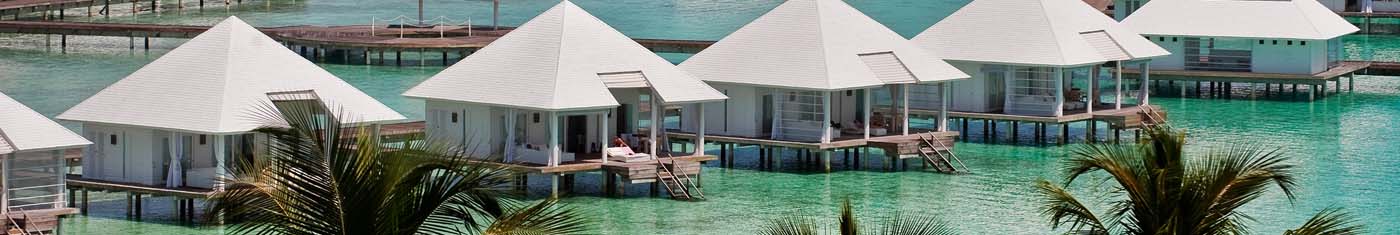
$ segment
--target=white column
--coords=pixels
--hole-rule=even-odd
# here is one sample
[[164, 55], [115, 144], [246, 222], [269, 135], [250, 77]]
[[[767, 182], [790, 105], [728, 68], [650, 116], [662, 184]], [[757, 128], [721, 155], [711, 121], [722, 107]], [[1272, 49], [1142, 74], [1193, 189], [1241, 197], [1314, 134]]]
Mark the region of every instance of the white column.
[[868, 140], [871, 136], [871, 126], [874, 121], [875, 120], [871, 120], [872, 106], [873, 106], [871, 93], [872, 93], [872, 89], [866, 88], [864, 91], [864, 108], [863, 113], [864, 117], [864, 127], [865, 131], [864, 138]]
[[562, 154], [562, 150], [559, 145], [559, 117], [557, 111], [550, 111], [548, 115], [549, 119], [549, 137], [548, 146], [550, 150], [550, 155], [548, 161], [548, 166], [558, 166], [560, 162], [560, 158]]
[[1123, 74], [1122, 70], [1125, 68], [1126, 64], [1122, 61], [1117, 61], [1117, 66], [1116, 66], [1114, 75], [1115, 81], [1115, 87], [1116, 91], [1114, 96], [1116, 97], [1114, 102], [1115, 106], [1115, 110], [1121, 109], [1123, 100]]
[[905, 84], [901, 86], [902, 88], [901, 96], [902, 102], [903, 122], [902, 135], [909, 135], [910, 116], [909, 105], [909, 89], [911, 88], [911, 84]]
[[[55, 183], [57, 185], [62, 185], [66, 183], [66, 176], [68, 172], [68, 168], [67, 163], [64, 158], [64, 150], [54, 150], [50, 152], [53, 154], [53, 160], [58, 163], [57, 168], [57, 172], [58, 176]], [[50, 208], [60, 208], [64, 206], [63, 202], [68, 199], [64, 197], [66, 190], [64, 191], [60, 191], [57, 198], [55, 198], [54, 202], [55, 204]], [[4, 199], [8, 201], [8, 198]]]
[[[1140, 67], [1141, 81], [1139, 95], [1139, 105], [1149, 105], [1149, 81], [1150, 75], [1149, 73], [1150, 61], [1144, 61], [1139, 65]], [[1185, 83], [1183, 83], [1183, 98], [1184, 96], [1184, 91]]]
[[698, 117], [696, 136], [695, 140], [694, 155], [705, 155], [705, 140], [706, 124], [704, 110], [705, 103], [698, 103], [695, 105], [697, 109], [695, 113]]
[[512, 108], [507, 109], [505, 122], [506, 134], [505, 138], [504, 160], [506, 162], [512, 162], [515, 160], [516, 138], [516, 129], [517, 124], [516, 121], [517, 117], [516, 110]]
[[951, 88], [951, 81], [944, 81], [939, 84], [940, 90], [941, 88], [940, 95], [941, 96], [940, 103], [939, 117], [938, 123], [937, 130], [941, 132], [948, 131], [948, 109], [950, 102], [952, 89]]
[[[13, 158], [18, 154], [12, 153], [7, 155], [0, 155], [3, 156], [3, 163], [0, 163], [0, 171], [3, 175], [3, 180], [0, 180], [0, 192], [9, 192], [10, 185], [9, 180], [13, 178], [12, 172]], [[0, 211], [9, 212], [9, 193], [0, 193]]]
[[[1098, 84], [1101, 69], [1102, 69], [1100, 65], [1091, 66], [1091, 71], [1089, 75], [1089, 86], [1086, 90], [1088, 95], [1085, 103], [1086, 109], [1086, 113], [1093, 113], [1094, 107], [1097, 103], [1098, 94], [1097, 93], [1099, 87]], [[1072, 75], [1071, 77], [1071, 87], [1072, 85]]]
[[612, 135], [610, 135], [609, 124], [611, 121], [612, 110], [603, 112], [598, 119], [602, 122], [599, 129], [601, 138], [600, 137], [601, 147], [600, 151], [601, 155], [602, 162], [608, 162], [608, 154], [607, 149], [609, 148], [612, 141]]
[[1063, 68], [1054, 68], [1053, 71], [1054, 71], [1055, 97], [1055, 108], [1054, 112], [1057, 117], [1063, 115], [1063, 110], [1065, 102], [1065, 86], [1066, 80], [1064, 74], [1065, 73]]
[[226, 136], [222, 135], [213, 135], [214, 158], [216, 163], [215, 170], [215, 184], [214, 186], [215, 190], [222, 190], [224, 187], [223, 178], [225, 178], [227, 173], [226, 171], [227, 143], [225, 142]]
[[[832, 139], [831, 110], [831, 91], [822, 91], [822, 98], [823, 118], [821, 140], [822, 143], [830, 143]], [[775, 101], [781, 97], [774, 97]]]
[[658, 101], [659, 97], [653, 92], [650, 97], [651, 111], [651, 125], [649, 128], [649, 153], [654, 160], [657, 156], [658, 152], [658, 145], [660, 137], [659, 132], [663, 125], [660, 114], [665, 110]]

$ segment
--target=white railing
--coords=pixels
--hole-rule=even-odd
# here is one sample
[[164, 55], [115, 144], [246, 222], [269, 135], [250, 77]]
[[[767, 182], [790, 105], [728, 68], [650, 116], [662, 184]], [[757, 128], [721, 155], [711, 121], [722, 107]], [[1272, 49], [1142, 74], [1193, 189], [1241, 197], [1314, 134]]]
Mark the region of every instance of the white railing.
[[[429, 25], [438, 30], [440, 38], [445, 36], [446, 26], [464, 26], [467, 30], [467, 36], [474, 36], [471, 17], [464, 20], [457, 20], [444, 16], [440, 16], [430, 20], [420, 20], [419, 25]], [[384, 26], [388, 26], [397, 20], [399, 27], [399, 38], [403, 38], [406, 33], [406, 21], [412, 19], [404, 15], [394, 17], [382, 20], [377, 17], [372, 17], [370, 27], [371, 36], [377, 36], [376, 32], [379, 22], [385, 22]]]

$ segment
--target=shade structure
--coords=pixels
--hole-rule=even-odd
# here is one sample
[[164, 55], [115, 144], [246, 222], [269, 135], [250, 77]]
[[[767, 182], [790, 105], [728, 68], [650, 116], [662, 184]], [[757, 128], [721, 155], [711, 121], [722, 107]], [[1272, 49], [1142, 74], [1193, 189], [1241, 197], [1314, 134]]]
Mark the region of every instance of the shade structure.
[[816, 90], [837, 90], [875, 87], [885, 85], [930, 82], [967, 78], [968, 76], [940, 59], [936, 54], [926, 51], [847, 4], [839, 0], [792, 0], [784, 3], [682, 63], [679, 67], [705, 81], [759, 86]]
[[607, 108], [620, 105], [608, 88], [649, 88], [669, 104], [702, 102], [723, 100], [727, 97], [668, 62], [569, 1], [563, 1], [460, 62], [407, 91], [404, 95], [409, 97], [551, 111], [562, 111]]
[[258, 112], [272, 105], [267, 93], [295, 91], [310, 91], [316, 93], [328, 107], [341, 110], [348, 116], [340, 119], [354, 122], [369, 123], [402, 120], [403, 116], [347, 83], [293, 52], [236, 17], [229, 18], [123, 79], [92, 96], [59, 116], [63, 120], [155, 128], [205, 134], [233, 134], [247, 132], [266, 124], [267, 120], [260, 120]]
[[1167, 51], [1079, 0], [975, 0], [918, 35], [912, 40], [925, 48], [950, 60], [1005, 64], [1036, 65], [1069, 67], [1116, 61], [1133, 60], [1168, 55]]

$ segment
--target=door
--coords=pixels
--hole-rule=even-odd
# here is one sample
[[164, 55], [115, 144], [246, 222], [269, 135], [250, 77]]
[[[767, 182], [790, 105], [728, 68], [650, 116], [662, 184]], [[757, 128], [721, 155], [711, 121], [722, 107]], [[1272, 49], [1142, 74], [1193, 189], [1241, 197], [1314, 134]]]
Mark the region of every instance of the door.
[[626, 133], [632, 133], [629, 123], [630, 115], [629, 108], [630, 110], [630, 105], [626, 104], [622, 104], [615, 109], [617, 110], [612, 113], [615, 124], [615, 133], [621, 134]]
[[125, 141], [124, 137], [121, 133], [105, 132], [97, 132], [98, 137], [102, 140], [97, 142], [103, 146], [99, 146], [99, 155], [101, 172], [99, 176], [103, 179], [116, 180], [120, 180], [125, 178], [125, 158], [124, 151]]
[[991, 72], [987, 72], [987, 85], [986, 83], [987, 95], [986, 99], [988, 102], [987, 110], [990, 111], [1001, 110], [1005, 108], [1006, 86], [1006, 72], [998, 71], [993, 71]]
[[575, 115], [566, 117], [565, 132], [565, 152], [579, 153], [583, 153], [588, 150], [587, 141], [588, 137], [587, 132], [587, 118], [583, 115]]

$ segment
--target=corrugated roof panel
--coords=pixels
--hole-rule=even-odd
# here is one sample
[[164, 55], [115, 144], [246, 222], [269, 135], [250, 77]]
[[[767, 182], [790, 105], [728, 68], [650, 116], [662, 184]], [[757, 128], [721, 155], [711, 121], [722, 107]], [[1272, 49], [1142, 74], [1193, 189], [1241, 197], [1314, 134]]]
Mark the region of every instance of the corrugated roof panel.
[[1106, 59], [1116, 61], [1124, 61], [1132, 59], [1122, 47], [1109, 35], [1104, 30], [1079, 33], [1084, 39], [1084, 40], [1101, 55]]
[[291, 51], [253, 27], [235, 17], [230, 17], [63, 113], [57, 118], [64, 120], [113, 124], [179, 130], [198, 133], [223, 134], [244, 133], [265, 125], [265, 121], [254, 117], [258, 111], [271, 103], [266, 93], [307, 90], [315, 90], [327, 106], [345, 110], [350, 116], [343, 119], [364, 122], [380, 122], [402, 120], [403, 116], [330, 73]]
[[879, 53], [864, 54], [860, 55], [861, 59], [879, 79], [891, 84], [916, 83], [917, 81], [912, 72], [909, 71], [904, 63], [892, 52], [883, 52]]
[[1082, 1], [1076, 0], [977, 0], [968, 4], [915, 37], [913, 41], [949, 60], [969, 61], [989, 63], [1058, 66], [1078, 66], [1101, 63], [1114, 60], [1105, 57], [1081, 36], [1081, 32], [1102, 31], [1117, 43], [1119, 48], [1131, 58], [1147, 58], [1168, 55], [1167, 51], [1138, 35]]
[[919, 47], [841, 0], [791, 0], [782, 4], [682, 63], [679, 67], [705, 81], [771, 87], [778, 87], [811, 90], [839, 90], [874, 87], [888, 84], [877, 76], [857, 55], [878, 52], [895, 52], [920, 83], [964, 78], [968, 76], [945, 62], [936, 55]]
[[87, 140], [55, 122], [3, 94], [0, 94], [0, 154], [14, 152], [78, 147], [90, 144]]
[[598, 77], [603, 80], [604, 84], [609, 88], [642, 88], [649, 87], [649, 85], [645, 75], [639, 71], [635, 71], [631, 72], [605, 73], [598, 74]]
[[[686, 73], [569, 1], [562, 1], [471, 56], [404, 93], [410, 97], [548, 110], [572, 110], [606, 108], [619, 105], [609, 90], [611, 86], [650, 87], [667, 103], [712, 101], [726, 99], [727, 97]], [[613, 74], [621, 71], [630, 71], [637, 74]], [[616, 81], [607, 81], [611, 78], [620, 79]]]
[[1240, 0], [1173, 0], [1171, 1], [1151, 1], [1122, 21], [1124, 25], [1142, 34], [1217, 37], [1266, 38], [1291, 39], [1327, 40], [1356, 32], [1360, 29], [1315, 0], [1244, 1]]

